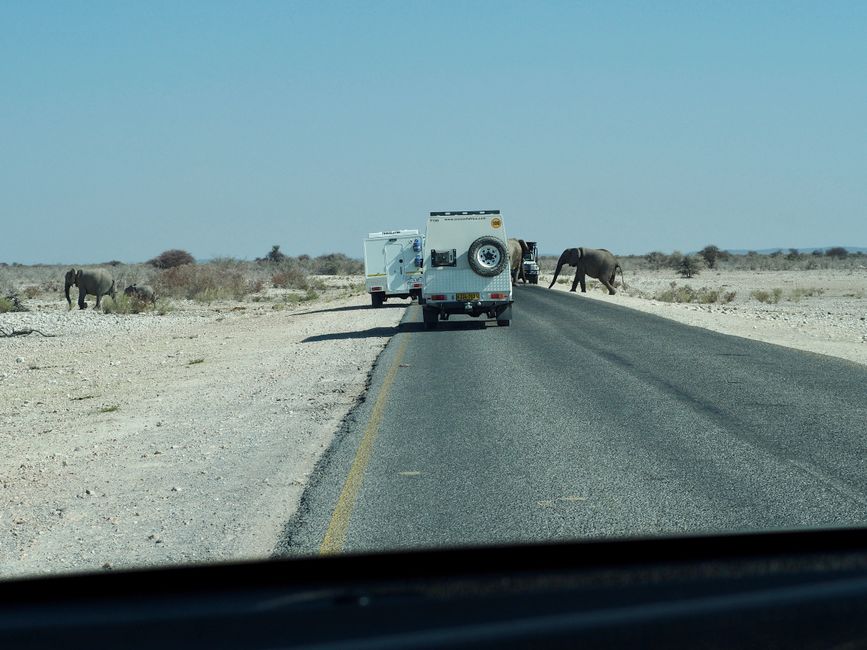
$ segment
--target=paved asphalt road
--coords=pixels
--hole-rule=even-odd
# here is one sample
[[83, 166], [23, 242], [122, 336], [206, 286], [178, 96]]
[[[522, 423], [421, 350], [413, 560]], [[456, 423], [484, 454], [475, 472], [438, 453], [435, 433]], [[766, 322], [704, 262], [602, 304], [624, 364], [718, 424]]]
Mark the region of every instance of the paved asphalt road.
[[[296, 519], [287, 525], [284, 553], [302, 554], [563, 539], [866, 525], [867, 509], [867, 369], [848, 362], [710, 332], [618, 306], [616, 296], [606, 303], [532, 286], [518, 286], [512, 327], [500, 328], [467, 318], [442, 323], [437, 331], [424, 331], [419, 307], [412, 306], [376, 366], [369, 393], [319, 467]], [[388, 335], [378, 330], [353, 335]]]

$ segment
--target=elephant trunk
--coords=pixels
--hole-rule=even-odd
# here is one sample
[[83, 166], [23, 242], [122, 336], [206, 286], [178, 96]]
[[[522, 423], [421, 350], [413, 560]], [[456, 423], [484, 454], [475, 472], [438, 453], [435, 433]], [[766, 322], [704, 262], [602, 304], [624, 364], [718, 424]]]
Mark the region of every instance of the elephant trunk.
[[75, 270], [73, 269], [66, 273], [65, 278], [65, 297], [71, 309], [70, 287], [76, 284], [75, 276], [76, 278]]
[[549, 289], [552, 288], [558, 277], [566, 260], [566, 256], [569, 251], [564, 251], [561, 255], [558, 261], [554, 276], [549, 286]]

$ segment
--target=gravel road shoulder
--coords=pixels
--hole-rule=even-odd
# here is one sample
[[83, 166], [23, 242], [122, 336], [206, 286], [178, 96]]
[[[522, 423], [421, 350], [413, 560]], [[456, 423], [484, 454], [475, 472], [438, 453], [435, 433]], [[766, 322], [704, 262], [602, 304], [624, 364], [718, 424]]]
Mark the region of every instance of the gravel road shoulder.
[[264, 557], [270, 554], [287, 520], [293, 515], [311, 471], [351, 407], [364, 391], [372, 366], [404, 312], [406, 301], [374, 311], [366, 295], [277, 311], [267, 304], [195, 306], [161, 316], [154, 314], [118, 315], [56, 309], [0, 315], [0, 329], [34, 327], [57, 337], [30, 336], [0, 339], [0, 525], [0, 577]]

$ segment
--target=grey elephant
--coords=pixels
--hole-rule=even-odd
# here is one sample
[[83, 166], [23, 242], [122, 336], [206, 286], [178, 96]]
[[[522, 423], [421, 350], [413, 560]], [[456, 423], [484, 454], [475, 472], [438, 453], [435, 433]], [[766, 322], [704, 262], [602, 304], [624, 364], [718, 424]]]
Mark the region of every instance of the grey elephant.
[[570, 291], [574, 293], [580, 281], [582, 293], [586, 293], [585, 275], [600, 280], [611, 296], [616, 293], [614, 286], [616, 269], [620, 269], [622, 286], [626, 288], [623, 271], [616, 257], [606, 249], [596, 249], [580, 247], [565, 249], [559, 258], [554, 276], [549, 288], [553, 287], [564, 264], [576, 267], [576, 273]]
[[129, 296], [133, 296], [137, 299], [143, 302], [149, 302], [155, 305], [155, 293], [152, 287], [148, 285], [142, 285], [132, 284], [124, 289], [124, 295]]
[[110, 273], [102, 269], [88, 270], [78, 269], [80, 270], [70, 269], [65, 276], [65, 296], [68, 303], [71, 308], [70, 287], [77, 286], [79, 291], [78, 303], [79, 309], [86, 309], [85, 297], [89, 294], [96, 296], [96, 308], [100, 308], [102, 296], [108, 295], [115, 300], [115, 282]]
[[523, 255], [529, 250], [527, 245], [524, 240], [508, 238], [509, 250], [509, 254], [512, 282], [514, 285], [519, 277], [526, 283], [526, 278], [524, 274], [523, 263]]

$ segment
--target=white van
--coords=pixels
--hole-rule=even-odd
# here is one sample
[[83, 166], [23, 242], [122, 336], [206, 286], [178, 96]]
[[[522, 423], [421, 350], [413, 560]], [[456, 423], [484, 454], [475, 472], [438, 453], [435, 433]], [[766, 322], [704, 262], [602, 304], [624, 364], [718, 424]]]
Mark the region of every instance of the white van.
[[512, 290], [507, 238], [499, 209], [486, 211], [431, 212], [427, 224], [424, 249], [424, 277], [422, 297], [424, 324], [427, 329], [435, 328], [439, 320], [447, 320], [451, 314], [463, 314], [475, 317], [484, 315], [497, 321], [499, 326], [508, 326], [511, 320]]
[[421, 294], [423, 270], [422, 272], [424, 239], [418, 230], [394, 230], [369, 234], [364, 241], [364, 255], [366, 288], [371, 297], [372, 307], [380, 307], [389, 298], [407, 298], [418, 299]]

